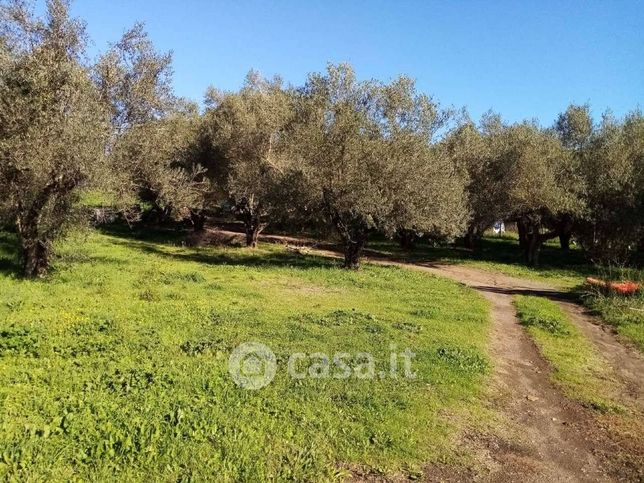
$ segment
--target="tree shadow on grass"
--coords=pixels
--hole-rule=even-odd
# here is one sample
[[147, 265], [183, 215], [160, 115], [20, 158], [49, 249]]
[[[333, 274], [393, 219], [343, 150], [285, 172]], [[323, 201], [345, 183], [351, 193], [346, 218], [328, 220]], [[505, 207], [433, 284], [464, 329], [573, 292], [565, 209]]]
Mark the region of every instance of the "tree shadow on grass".
[[211, 247], [195, 248], [183, 246], [183, 242], [188, 231], [184, 230], [158, 228], [130, 229], [126, 226], [105, 226], [99, 230], [103, 233], [119, 239], [116, 243], [139, 251], [177, 261], [194, 262], [209, 265], [222, 265], [256, 267], [276, 267], [306, 269], [337, 268], [340, 262], [326, 257], [311, 255], [303, 255], [282, 251], [265, 251], [260, 248], [256, 251], [246, 248], [228, 247], [224, 250], [216, 251]]
[[[471, 261], [477, 261], [526, 268], [522, 252], [518, 245], [518, 240], [508, 237], [487, 237], [479, 241], [475, 250], [454, 246], [431, 246], [426, 243], [420, 243], [411, 251], [402, 250], [393, 241], [375, 240], [370, 246], [380, 251], [394, 254], [400, 258], [412, 262], [424, 262], [448, 264], [456, 264]], [[540, 255], [540, 265], [534, 269], [543, 272], [557, 272], [566, 271], [575, 276], [584, 277], [595, 273], [594, 267], [588, 261], [580, 249], [575, 248], [565, 251], [551, 244], [543, 245]]]
[[513, 296], [518, 295], [523, 295], [541, 297], [556, 301], [567, 301], [578, 302], [580, 299], [579, 292], [575, 290], [571, 291], [564, 291], [552, 289], [513, 288], [506, 288], [497, 286], [483, 285], [473, 285], [472, 288], [484, 292]]
[[137, 225], [129, 226], [124, 223], [115, 223], [107, 225], [101, 225], [97, 227], [97, 231], [110, 236], [124, 239], [173, 246], [181, 245], [184, 241], [186, 236], [190, 231], [179, 226], [147, 226]]
[[309, 255], [305, 256], [283, 252], [270, 252], [262, 251], [250, 253], [250, 248], [235, 248], [215, 253], [206, 248], [197, 249], [189, 248], [182, 248], [180, 252], [168, 251], [161, 246], [151, 243], [136, 241], [120, 241], [120, 243], [147, 253], [178, 261], [193, 262], [209, 265], [221, 265], [255, 267], [276, 267], [306, 269], [335, 268], [339, 266], [338, 261], [319, 256]]
[[[177, 226], [158, 227], [140, 226], [129, 227], [123, 223], [101, 226], [98, 231], [120, 239], [134, 248], [179, 260], [192, 261], [201, 263], [258, 266], [293, 266], [301, 268], [329, 268], [338, 266], [338, 261], [312, 255], [302, 256], [295, 253], [261, 251], [254, 253], [245, 248], [229, 247], [228, 251], [215, 253], [207, 247], [199, 249], [184, 247], [185, 239], [192, 230]], [[406, 251], [399, 248], [398, 244], [383, 237], [375, 237], [370, 239], [364, 256], [414, 263], [423, 262], [446, 264], [456, 264], [468, 261], [476, 261], [525, 268], [525, 262], [517, 240], [508, 236], [494, 236], [480, 240], [476, 250], [470, 250], [455, 246], [434, 246], [422, 241], [411, 251]], [[554, 241], [543, 246], [540, 257], [540, 265], [534, 270], [546, 274], [551, 271], [553, 275], [568, 275], [576, 277], [584, 277], [596, 274], [597, 270], [585, 257], [581, 250], [574, 247], [567, 251], [561, 250]], [[316, 247], [336, 251], [339, 248], [331, 243], [321, 243]], [[180, 253], [163, 250], [163, 246], [170, 247], [182, 246], [184, 250]], [[634, 266], [641, 266], [641, 258], [633, 260]]]
[[[470, 250], [455, 246], [433, 246], [421, 240], [412, 251], [401, 250], [397, 243], [383, 237], [375, 236], [369, 240], [365, 255], [376, 258], [381, 257], [394, 258], [401, 261], [419, 262], [461, 263], [467, 260], [473, 260], [518, 266], [525, 266], [522, 253], [518, 246], [518, 241], [509, 237], [492, 237], [481, 239], [476, 250]], [[157, 227], [141, 226], [128, 227], [125, 223], [100, 226], [99, 230], [104, 234], [124, 239], [152, 243], [156, 245], [181, 246], [191, 230], [176, 226]], [[592, 268], [578, 248], [565, 252], [554, 246], [545, 245], [541, 252], [539, 270], [557, 270], [566, 269], [586, 275], [592, 272]], [[337, 248], [330, 244], [321, 244], [319, 248], [332, 249]], [[285, 261], [298, 258], [284, 253]], [[249, 262], [253, 263], [253, 257], [249, 256]], [[255, 257], [264, 258], [263, 254]], [[300, 257], [300, 261], [307, 257]]]

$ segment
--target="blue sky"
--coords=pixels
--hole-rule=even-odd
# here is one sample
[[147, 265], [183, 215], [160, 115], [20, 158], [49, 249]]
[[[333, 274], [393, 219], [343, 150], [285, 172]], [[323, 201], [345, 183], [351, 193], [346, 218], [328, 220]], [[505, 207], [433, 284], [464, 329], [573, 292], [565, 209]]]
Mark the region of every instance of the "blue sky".
[[200, 101], [208, 84], [224, 89], [237, 89], [250, 67], [266, 75], [280, 74], [286, 81], [301, 84], [308, 72], [323, 70], [328, 62], [351, 62], [361, 78], [375, 78], [386, 81], [402, 73], [416, 79], [419, 89], [433, 96], [445, 105], [466, 106], [474, 118], [492, 108], [510, 122], [535, 117], [546, 126], [571, 102], [590, 102], [596, 116], [609, 107], [619, 116], [644, 103], [644, 1], [454, 1], [314, 1], [102, 0], [76, 0], [72, 12], [86, 19], [96, 52], [118, 37], [137, 20], [143, 21], [158, 49], [174, 51], [175, 86], [177, 94]]

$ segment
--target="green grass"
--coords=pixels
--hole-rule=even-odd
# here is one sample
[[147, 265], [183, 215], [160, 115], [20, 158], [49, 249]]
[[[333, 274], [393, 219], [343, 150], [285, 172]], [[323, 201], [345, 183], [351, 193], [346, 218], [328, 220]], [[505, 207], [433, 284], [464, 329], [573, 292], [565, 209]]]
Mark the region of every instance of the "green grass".
[[[489, 371], [487, 303], [473, 291], [448, 281], [396, 267], [365, 266], [359, 273], [342, 270], [333, 259], [294, 256], [273, 245], [256, 250], [215, 248], [193, 249], [182, 247], [178, 234], [156, 232], [138, 238], [119, 230], [108, 233], [89, 232], [60, 243], [53, 272], [46, 280], [28, 281], [18, 277], [14, 237], [0, 234], [0, 477], [8, 479], [69, 481], [73, 479], [262, 481], [266, 479], [312, 481], [339, 479], [349, 467], [358, 466], [381, 472], [401, 471], [414, 476], [425, 462], [459, 463], [464, 457], [455, 443], [464, 421], [476, 421], [485, 413], [481, 401]], [[370, 352], [376, 359], [377, 369], [387, 369], [391, 343], [400, 351], [409, 348], [416, 353], [413, 364], [417, 379], [289, 379], [285, 363], [291, 352]], [[275, 352], [279, 364], [275, 381], [259, 391], [238, 388], [227, 372], [228, 355], [238, 344], [252, 340], [266, 344]]]
[[632, 297], [614, 296], [609, 296], [598, 294], [594, 294], [585, 299], [585, 303], [606, 322], [615, 327], [615, 330], [623, 337], [634, 344], [640, 351], [644, 352], [644, 292], [641, 291], [639, 295]]
[[535, 296], [515, 296], [514, 300], [519, 319], [538, 345], [543, 355], [550, 363], [554, 369], [553, 378], [563, 389], [568, 396], [591, 408], [606, 412], [622, 409], [616, 398], [618, 388], [607, 362], [588, 340], [584, 337], [576, 326], [570, 321], [557, 303], [547, 299]]
[[83, 191], [80, 198], [79, 203], [80, 206], [91, 207], [95, 208], [115, 206], [118, 200], [115, 198], [115, 194], [107, 192], [100, 190], [89, 190], [87, 191]]

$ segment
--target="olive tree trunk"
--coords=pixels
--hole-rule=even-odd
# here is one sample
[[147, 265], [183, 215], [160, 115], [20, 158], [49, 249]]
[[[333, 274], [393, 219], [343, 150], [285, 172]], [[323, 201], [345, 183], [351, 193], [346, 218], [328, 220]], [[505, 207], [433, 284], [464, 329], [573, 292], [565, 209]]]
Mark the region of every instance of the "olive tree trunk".
[[563, 251], [568, 251], [570, 248], [571, 234], [569, 233], [561, 233], [559, 236], [560, 246]]
[[524, 254], [526, 265], [536, 267], [539, 261], [539, 255], [542, 243], [539, 239], [538, 233], [536, 236], [532, 234], [527, 234], [524, 249]]
[[473, 250], [476, 248], [478, 240], [480, 240], [481, 237], [476, 226], [474, 225], [470, 225], [464, 237], [464, 244], [466, 248]]
[[[52, 243], [64, 222], [64, 216], [69, 211], [71, 203], [69, 195], [77, 184], [76, 180], [66, 178], [61, 174], [45, 186], [30, 206], [25, 207], [19, 202], [16, 220], [16, 226], [22, 249], [22, 265], [23, 275], [27, 277], [42, 277], [46, 274], [50, 267], [51, 251]], [[46, 215], [50, 217], [46, 225], [50, 227], [43, 230], [43, 219]], [[53, 209], [45, 210], [50, 203], [54, 203]]]
[[246, 225], [245, 229], [246, 237], [246, 246], [252, 248], [256, 248], [258, 244], [258, 239], [260, 231], [259, 226], [255, 225]]
[[196, 212], [196, 211], [191, 213], [191, 223], [192, 221], [194, 231], [201, 231], [205, 228], [206, 218], [205, 214], [202, 212]]
[[558, 225], [560, 246], [563, 251], [568, 251], [570, 247], [570, 242], [573, 230], [573, 222], [571, 216], [563, 216]]
[[342, 216], [341, 214], [335, 213], [333, 216], [333, 222], [343, 242], [344, 252], [344, 268], [356, 270], [360, 268], [360, 261], [363, 250], [366, 245], [370, 229], [365, 227], [361, 220], [351, 218], [351, 216]]
[[43, 277], [47, 272], [50, 266], [51, 250], [51, 240], [46, 239], [46, 237], [39, 233], [39, 226], [40, 214], [32, 209], [28, 216], [18, 218], [17, 226], [17, 230], [20, 240], [22, 251], [22, 267], [23, 275], [28, 278]]
[[367, 238], [366, 236], [355, 239], [349, 239], [345, 240], [344, 249], [344, 268], [356, 270], [360, 268], [360, 261], [362, 254], [364, 248], [366, 244]]
[[31, 278], [40, 278], [46, 275], [50, 267], [50, 251], [49, 244], [40, 240], [23, 240], [23, 265], [22, 263], [23, 276]]
[[402, 229], [398, 231], [399, 246], [404, 250], [410, 251], [414, 248], [418, 237], [415, 231], [406, 229]]
[[267, 223], [262, 223], [259, 215], [255, 214], [251, 214], [244, 218], [244, 227], [246, 238], [246, 246], [252, 248], [256, 248], [258, 243], [258, 239], [260, 234], [267, 225]]
[[522, 250], [526, 250], [528, 247], [527, 224], [521, 220], [517, 220], [517, 229], [519, 237], [519, 246]]
[[539, 263], [539, 256], [541, 248], [544, 242], [555, 237], [560, 233], [556, 230], [550, 231], [545, 233], [541, 233], [541, 225], [538, 223], [523, 222], [524, 230], [525, 228], [524, 255], [525, 261], [528, 266], [536, 267]]

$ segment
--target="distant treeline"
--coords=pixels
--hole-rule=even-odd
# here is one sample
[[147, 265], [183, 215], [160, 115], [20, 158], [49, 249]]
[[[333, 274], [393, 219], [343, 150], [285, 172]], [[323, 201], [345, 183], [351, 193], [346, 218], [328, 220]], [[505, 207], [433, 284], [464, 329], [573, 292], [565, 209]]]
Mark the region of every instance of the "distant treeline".
[[280, 78], [266, 79], [251, 70], [239, 92], [206, 91], [205, 109], [172, 93], [172, 55], [157, 52], [141, 25], [136, 25], [94, 62], [87, 61], [85, 23], [70, 17], [68, 1], [50, 0], [44, 17], [36, 16], [24, 1], [0, 1], [0, 221], [17, 232], [21, 242], [24, 274], [37, 277], [47, 273], [54, 240], [88, 214], [82, 199], [97, 193], [127, 220], [188, 220], [200, 230], [208, 214], [225, 210], [243, 222], [248, 246], [255, 246], [260, 232], [270, 223], [335, 231], [345, 246], [345, 266], [355, 268], [370, 234], [378, 233], [410, 243], [419, 235], [443, 241], [462, 240], [474, 249], [480, 236], [498, 220], [516, 222], [527, 264], [536, 264], [542, 243], [558, 236], [565, 250], [572, 236], [595, 262], [622, 263], [642, 244], [644, 211], [644, 116], [637, 110], [618, 120], [607, 112], [599, 121], [592, 118], [589, 105], [570, 105], [547, 130], [532, 122], [509, 124], [491, 112], [475, 123], [466, 113], [441, 106], [436, 100], [417, 91], [411, 78], [403, 76], [391, 82], [359, 81], [350, 65], [329, 65], [325, 72], [309, 74], [303, 86], [286, 85]]

